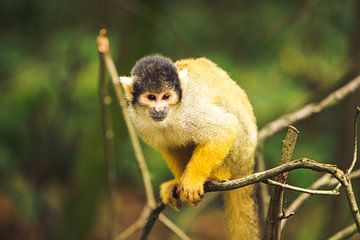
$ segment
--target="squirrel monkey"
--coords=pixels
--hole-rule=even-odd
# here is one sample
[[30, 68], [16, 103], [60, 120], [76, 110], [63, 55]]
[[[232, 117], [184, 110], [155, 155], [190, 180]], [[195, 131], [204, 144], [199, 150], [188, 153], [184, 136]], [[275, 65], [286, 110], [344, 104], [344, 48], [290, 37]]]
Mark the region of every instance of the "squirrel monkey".
[[[160, 185], [160, 195], [163, 202], [175, 208], [179, 208], [178, 199], [174, 196], [177, 192], [181, 201], [193, 206], [197, 205], [204, 195], [204, 183], [209, 180], [235, 179], [251, 174], [254, 166], [254, 154], [257, 141], [257, 129], [252, 107], [245, 92], [221, 69], [211, 61], [205, 58], [190, 59], [180, 60], [174, 63], [168, 58], [158, 55], [141, 58], [134, 66], [129, 77], [120, 77], [129, 104], [128, 113], [138, 133], [143, 140], [161, 152], [175, 178]], [[254, 199], [254, 191], [252, 185], [240, 189], [224, 192], [225, 198], [225, 217], [228, 238], [233, 240], [246, 239], [260, 239], [257, 206]]]

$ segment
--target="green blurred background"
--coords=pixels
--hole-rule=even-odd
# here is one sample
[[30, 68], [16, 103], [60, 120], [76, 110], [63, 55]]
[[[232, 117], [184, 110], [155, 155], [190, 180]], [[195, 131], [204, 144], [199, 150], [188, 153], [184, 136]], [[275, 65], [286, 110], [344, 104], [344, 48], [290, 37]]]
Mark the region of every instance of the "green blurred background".
[[[160, 53], [173, 59], [206, 56], [223, 68], [246, 90], [254, 106], [259, 127], [285, 113], [295, 110], [307, 102], [319, 100], [360, 73], [360, 1], [352, 0], [339, 1], [335, 0], [223, 1], [176, 1], [154, 0], [150, 1], [114, 0], [107, 1], [1, 0], [0, 5], [0, 202], [0, 239], [109, 239], [109, 221], [107, 199], [107, 179], [97, 87], [99, 63], [95, 40], [100, 28], [107, 27], [115, 62], [121, 75], [127, 75], [135, 61], [144, 55]], [[306, 156], [319, 161], [335, 163], [344, 169], [351, 161], [354, 107], [360, 103], [360, 95], [358, 91], [339, 105], [296, 125], [301, 132], [294, 157]], [[117, 231], [121, 231], [137, 218], [145, 201], [145, 196], [126, 128], [117, 104], [114, 100], [111, 108], [115, 133], [117, 186], [116, 199]], [[322, 239], [351, 223], [351, 216], [344, 197], [320, 197], [314, 196], [290, 219], [284, 234], [284, 239]], [[168, 209], [166, 213], [194, 239], [224, 239], [221, 211], [221, 198], [216, 198], [196, 210], [184, 208], [180, 214]], [[170, 178], [170, 173], [158, 153], [144, 146], [156, 193], [160, 182]], [[284, 131], [266, 143], [265, 154], [267, 167], [277, 165]], [[307, 186], [320, 175], [307, 171], [297, 171], [290, 174], [290, 183]], [[165, 227], [157, 223], [150, 239], [169, 239], [172, 235]], [[287, 192], [289, 203], [297, 194]]]

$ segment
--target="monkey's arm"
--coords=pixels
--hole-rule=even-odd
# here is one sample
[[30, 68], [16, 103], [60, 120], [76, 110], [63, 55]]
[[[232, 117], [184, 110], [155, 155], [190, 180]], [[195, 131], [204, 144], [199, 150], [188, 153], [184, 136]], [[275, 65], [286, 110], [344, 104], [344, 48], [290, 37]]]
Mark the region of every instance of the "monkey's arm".
[[191, 205], [196, 205], [201, 200], [204, 193], [203, 187], [204, 183], [215, 168], [221, 164], [229, 152], [238, 134], [238, 122], [234, 115], [223, 112], [219, 115], [210, 114], [211, 119], [207, 124], [207, 126], [203, 126], [202, 131], [204, 131], [206, 138], [196, 146], [190, 159], [180, 180], [180, 196], [181, 200], [187, 202]]
[[161, 150], [162, 155], [166, 161], [175, 178], [166, 182], [162, 183], [160, 186], [160, 195], [163, 202], [177, 210], [180, 210], [181, 203], [178, 199], [174, 198], [174, 191], [177, 191], [177, 189], [181, 175], [182, 175], [185, 167], [185, 165], [189, 158], [189, 149], [167, 149], [169, 148]]
[[166, 149], [162, 149], [161, 152], [162, 155], [174, 176], [175, 178], [179, 180], [184, 170], [185, 164], [185, 160], [183, 159], [184, 157], [182, 153], [174, 150]]

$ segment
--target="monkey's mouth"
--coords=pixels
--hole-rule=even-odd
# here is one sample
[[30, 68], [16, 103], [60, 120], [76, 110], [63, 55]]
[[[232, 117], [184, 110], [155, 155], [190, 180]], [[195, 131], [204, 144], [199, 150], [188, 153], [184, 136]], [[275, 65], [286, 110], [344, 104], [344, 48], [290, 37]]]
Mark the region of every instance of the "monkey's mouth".
[[160, 112], [155, 111], [151, 111], [150, 113], [150, 117], [155, 121], [158, 122], [162, 121], [167, 117], [168, 113], [168, 111], [158, 111]]
[[158, 122], [162, 121], [166, 118], [167, 114], [163, 113], [165, 114], [159, 114], [153, 115], [152, 113], [151, 117], [154, 121]]

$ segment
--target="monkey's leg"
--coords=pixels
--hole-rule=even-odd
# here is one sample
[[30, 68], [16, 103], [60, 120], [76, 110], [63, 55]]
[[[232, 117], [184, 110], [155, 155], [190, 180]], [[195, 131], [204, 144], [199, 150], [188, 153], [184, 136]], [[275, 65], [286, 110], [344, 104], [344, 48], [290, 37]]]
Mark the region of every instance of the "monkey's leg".
[[185, 169], [184, 173], [180, 179], [180, 187], [179, 185], [180, 199], [184, 202], [186, 202], [193, 206], [197, 205], [202, 198], [204, 193], [204, 189], [203, 185], [210, 175], [213, 169], [214, 169], [222, 163], [226, 156], [229, 152], [236, 137], [236, 131], [231, 131], [227, 136], [227, 137], [218, 142], [218, 140], [203, 144], [199, 144], [195, 149], [191, 158]]

